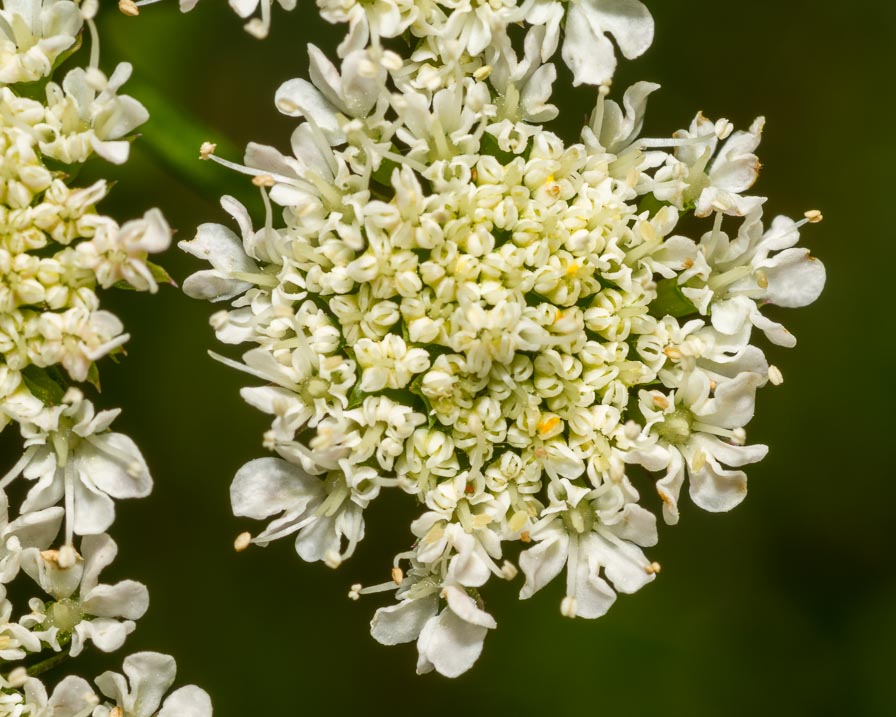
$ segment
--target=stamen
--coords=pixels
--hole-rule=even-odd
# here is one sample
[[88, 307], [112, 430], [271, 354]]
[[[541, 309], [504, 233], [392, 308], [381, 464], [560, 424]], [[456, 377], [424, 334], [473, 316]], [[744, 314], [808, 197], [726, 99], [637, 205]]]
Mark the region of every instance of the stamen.
[[234, 542], [234, 549], [238, 552], [242, 552], [248, 548], [252, 541], [252, 535], [248, 532], [243, 532], [237, 536]]
[[16, 463], [0, 480], [0, 490], [5, 489], [14, 479], [18, 477], [31, 460], [39, 446], [31, 446], [26, 450], [22, 456]]
[[119, 0], [118, 7], [120, 11], [127, 16], [134, 17], [139, 15], [140, 13], [138, 5], [132, 0]]

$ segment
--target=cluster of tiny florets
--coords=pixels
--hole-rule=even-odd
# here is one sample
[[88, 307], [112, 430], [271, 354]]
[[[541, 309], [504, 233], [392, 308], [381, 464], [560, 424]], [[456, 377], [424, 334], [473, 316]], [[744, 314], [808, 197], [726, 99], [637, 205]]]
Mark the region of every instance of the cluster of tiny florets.
[[[123, 63], [108, 78], [99, 69], [95, 50], [88, 66], [57, 73], [57, 69], [79, 46], [86, 27], [96, 48], [95, 3], [60, 0], [3, 0], [0, 4], [0, 431], [15, 423], [23, 437], [23, 454], [0, 475], [0, 715], [19, 717], [211, 717], [207, 694], [192, 686], [177, 691], [160, 707], [162, 695], [174, 681], [174, 659], [157, 653], [138, 653], [124, 660], [125, 676], [108, 672], [96, 679], [100, 695], [81, 677], [67, 676], [50, 693], [36, 676], [64, 655], [75, 657], [91, 645], [106, 653], [119, 649], [149, 606], [146, 586], [132, 580], [103, 584], [99, 573], [114, 560], [118, 548], [107, 532], [115, 519], [115, 500], [148, 496], [153, 483], [140, 450], [127, 436], [109, 430], [119, 410], [96, 411], [77, 384], [87, 382], [99, 388], [98, 359], [119, 350], [128, 338], [120, 319], [100, 306], [99, 290], [120, 286], [153, 293], [166, 275], [147, 258], [169, 247], [172, 233], [159, 210], [149, 210], [143, 218], [120, 224], [96, 208], [110, 188], [104, 180], [80, 188], [70, 179], [93, 154], [118, 164], [127, 160], [132, 132], [149, 117], [142, 103], [118, 92], [132, 70]], [[17, 585], [15, 594], [33, 593], [25, 608], [10, 601], [8, 586], [24, 576], [29, 587]]]
[[[339, 68], [310, 46], [310, 81], [290, 80], [276, 94], [277, 109], [300, 119], [288, 152], [250, 144], [242, 166], [224, 161], [208, 143], [201, 154], [253, 176], [268, 208], [263, 227], [255, 229], [244, 207], [228, 196], [222, 202], [240, 230], [208, 223], [180, 247], [213, 265], [189, 277], [184, 288], [193, 297], [233, 303], [211, 319], [220, 342], [254, 344], [239, 361], [217, 357], [266, 384], [242, 390], [246, 401], [273, 417], [262, 443], [277, 456], [260, 458], [240, 468], [230, 489], [235, 514], [271, 522], [261, 533], [239, 537], [238, 549], [292, 535], [300, 557], [337, 567], [365, 535], [364, 509], [389, 488], [412, 496], [422, 510], [382, 586], [352, 586], [350, 597], [391, 589], [399, 602], [376, 611], [371, 634], [386, 645], [417, 640], [420, 670], [456, 676], [472, 666], [495, 619], [484, 610], [483, 589], [488, 580], [523, 577], [520, 598], [528, 598], [565, 571], [564, 616], [594, 618], [605, 613], [619, 593], [632, 593], [654, 579], [660, 569], [643, 551], [657, 542], [656, 516], [642, 492], [657, 493], [665, 522], [678, 522], [681, 489], [703, 510], [728, 511], [747, 493], [743, 466], [760, 460], [768, 449], [745, 441], [757, 389], [783, 379], [752, 341], [759, 331], [777, 345], [793, 346], [795, 338], [764, 311], [766, 306], [800, 307], [816, 299], [826, 279], [822, 264], [797, 245], [801, 227], [822, 217], [815, 211], [798, 220], [764, 218], [765, 198], [746, 194], [757, 179], [761, 118], [744, 131], [700, 115], [668, 139], [640, 137], [647, 98], [658, 86], [637, 82], [617, 103], [601, 83], [592, 115], [575, 142], [567, 142], [544, 125], [558, 114], [550, 100], [556, 69], [547, 60], [563, 40], [562, 56], [580, 82], [606, 83], [615, 65], [609, 31], [627, 57], [642, 53], [652, 38], [653, 23], [640, 1], [523, 2], [519, 3], [320, 3], [325, 19], [350, 23]], [[386, 49], [380, 39], [402, 35], [411, 45], [407, 58]], [[517, 46], [507, 25], [528, 19]]]

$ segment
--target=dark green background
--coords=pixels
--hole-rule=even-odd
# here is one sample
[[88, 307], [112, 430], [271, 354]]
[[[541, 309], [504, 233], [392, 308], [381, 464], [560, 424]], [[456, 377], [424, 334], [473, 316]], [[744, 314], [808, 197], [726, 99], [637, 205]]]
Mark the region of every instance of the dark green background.
[[[242, 402], [237, 389], [247, 381], [205, 356], [215, 343], [206, 319], [214, 309], [166, 287], [155, 297], [120, 293], [105, 299], [133, 333], [125, 363], [103, 366], [106, 403], [125, 407], [117, 427], [133, 436], [147, 456], [157, 483], [152, 498], [123, 505], [113, 531], [122, 549], [117, 573], [146, 581], [153, 605], [127, 647], [170, 651], [180, 663], [181, 677], [209, 690], [219, 717], [258, 715], [453, 714], [896, 715], [896, 574], [893, 567], [893, 344], [893, 112], [892, 94], [896, 7], [888, 2], [656, 0], [657, 40], [645, 58], [623, 65], [616, 89], [642, 78], [665, 86], [651, 101], [647, 131], [661, 136], [687, 124], [698, 109], [745, 125], [758, 113], [769, 118], [760, 156], [765, 166], [757, 191], [770, 197], [769, 212], [795, 215], [819, 207], [827, 220], [805, 231], [804, 240], [828, 267], [828, 288], [815, 306], [786, 314], [785, 323], [800, 339], [796, 350], [769, 348], [769, 358], [785, 372], [784, 386], [762, 390], [750, 440], [771, 444], [770, 457], [749, 469], [750, 497], [730, 515], [709, 515], [686, 504], [680, 526], [661, 528], [661, 544], [648, 554], [664, 565], [660, 579], [635, 596], [622, 596], [607, 616], [594, 622], [561, 618], [559, 584], [524, 603], [514, 599], [519, 585], [491, 585], [485, 596], [499, 623], [475, 669], [456, 681], [414, 674], [415, 647], [384, 648], [371, 640], [367, 626], [378, 597], [354, 603], [345, 598], [350, 583], [383, 581], [391, 555], [407, 546], [412, 507], [397, 498], [369, 510], [368, 537], [352, 560], [337, 571], [299, 561], [289, 541], [237, 555], [229, 547], [238, 531], [258, 528], [230, 517], [227, 486], [244, 461], [263, 454], [260, 437], [267, 420]], [[104, 209], [122, 219], [159, 205], [184, 239], [203, 221], [227, 221], [213, 198], [223, 190], [253, 196], [245, 180], [208, 164], [195, 165], [207, 183], [205, 191], [188, 185], [151, 157], [144, 145], [165, 142], [189, 164], [202, 137], [239, 146], [252, 139], [287, 147], [293, 120], [278, 116], [271, 101], [279, 82], [306, 74], [306, 43], [312, 38], [332, 55], [339, 34], [318, 19], [312, 0], [301, 0], [295, 13], [276, 12], [272, 38], [261, 43], [245, 35], [222, 0], [204, 0], [191, 15], [179, 16], [172, 1], [130, 19], [109, 11], [100, 22], [105, 66], [126, 58], [136, 66], [133, 92], [155, 113], [125, 169], [95, 168], [121, 180]], [[568, 92], [561, 81], [557, 96], [569, 132], [594, 102], [591, 90]], [[195, 137], [166, 117], [149, 90], [208, 128]], [[162, 261], [180, 281], [199, 266], [173, 249]], [[100, 671], [116, 661], [93, 654], [81, 669]]]

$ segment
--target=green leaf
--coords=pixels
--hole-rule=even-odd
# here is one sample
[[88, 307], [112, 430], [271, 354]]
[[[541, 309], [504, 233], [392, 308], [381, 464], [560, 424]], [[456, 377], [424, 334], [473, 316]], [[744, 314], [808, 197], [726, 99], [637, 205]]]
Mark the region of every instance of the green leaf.
[[87, 378], [87, 382], [94, 386], [98, 392], [102, 392], [98, 367], [96, 363], [91, 363], [91, 364], [88, 370]]
[[657, 284], [657, 297], [651, 304], [649, 308], [649, 315], [660, 319], [667, 315], [678, 318], [698, 313], [697, 308], [683, 293], [675, 278], [661, 280]]
[[671, 203], [657, 199], [653, 194], [646, 194], [641, 200], [638, 207], [639, 214], [645, 211], [649, 212], [649, 216], [652, 218], [663, 208], [671, 205]]
[[165, 283], [177, 287], [176, 283], [166, 270], [161, 266], [147, 260], [146, 264], [157, 283], [161, 284]]
[[26, 386], [33, 395], [46, 405], [59, 405], [67, 389], [67, 382], [59, 370], [54, 367], [47, 369], [41, 368], [30, 364], [21, 373]]
[[372, 177], [375, 182], [384, 187], [388, 187], [391, 191], [392, 188], [391, 179], [393, 172], [398, 166], [398, 164], [392, 160], [385, 158], [381, 162], [377, 170], [373, 172]]
[[360, 407], [365, 399], [372, 394], [365, 392], [360, 389], [360, 381], [357, 381], [348, 397], [348, 404], [347, 409], [349, 410]]

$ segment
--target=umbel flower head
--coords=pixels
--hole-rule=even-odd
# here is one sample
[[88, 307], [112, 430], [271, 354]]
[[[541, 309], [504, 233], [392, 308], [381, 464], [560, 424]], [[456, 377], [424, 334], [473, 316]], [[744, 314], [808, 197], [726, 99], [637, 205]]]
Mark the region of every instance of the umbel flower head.
[[[244, 400], [273, 418], [262, 443], [275, 455], [252, 460], [238, 471], [230, 489], [235, 514], [268, 523], [256, 536], [240, 535], [238, 549], [289, 537], [301, 558], [335, 567], [351, 556], [365, 533], [364, 510], [384, 492], [404, 492], [421, 507], [383, 585], [351, 587], [350, 596], [393, 590], [398, 602], [375, 613], [371, 634], [384, 645], [417, 641], [418, 669], [456, 677], [472, 666], [496, 621], [484, 608], [483, 589], [491, 578], [513, 580], [521, 570], [523, 600], [564, 575], [563, 616], [597, 618], [623, 593], [633, 593], [656, 578], [659, 568], [644, 552], [658, 541], [656, 514], [677, 523], [683, 487], [703, 510], [728, 511], [747, 493], [744, 466], [762, 459], [767, 448], [747, 443], [745, 427], [753, 416], [757, 388], [783, 379], [753, 342], [761, 333], [777, 345], [793, 346], [795, 338], [766, 311], [769, 306], [802, 307], [817, 299], [826, 279], [822, 264], [797, 245], [802, 227], [821, 218], [815, 211], [798, 220], [765, 217], [765, 198], [747, 194], [757, 178], [762, 119], [744, 130], [701, 116], [668, 139], [640, 137], [647, 100], [657, 85], [638, 82], [614, 102], [606, 84], [599, 86], [594, 111], [575, 142], [566, 141], [545, 125], [558, 114], [550, 99], [556, 69], [546, 61], [559, 44], [578, 82], [605, 83], [616, 63], [604, 33], [611, 33], [627, 57], [642, 53], [653, 34], [652, 21], [641, 3], [586, 0], [568, 5], [545, 2], [434, 5], [367, 3], [345, 11], [349, 28], [339, 68], [311, 46], [310, 80], [290, 80], [276, 92], [277, 109], [300, 120], [287, 152], [251, 143], [241, 166], [219, 159], [208, 144], [202, 154], [252, 176], [268, 208], [263, 226], [255, 229], [246, 210], [232, 197], [221, 201], [239, 229], [207, 223], [180, 248], [211, 263], [183, 284], [192, 297], [232, 303], [211, 318], [221, 342], [252, 345], [240, 361], [215, 356], [263, 383], [243, 389]], [[378, 40], [397, 34], [412, 42], [408, 58], [385, 49]], [[509, 22], [529, 21], [521, 48], [508, 35]], [[600, 51], [590, 58], [583, 48], [596, 41]]]

